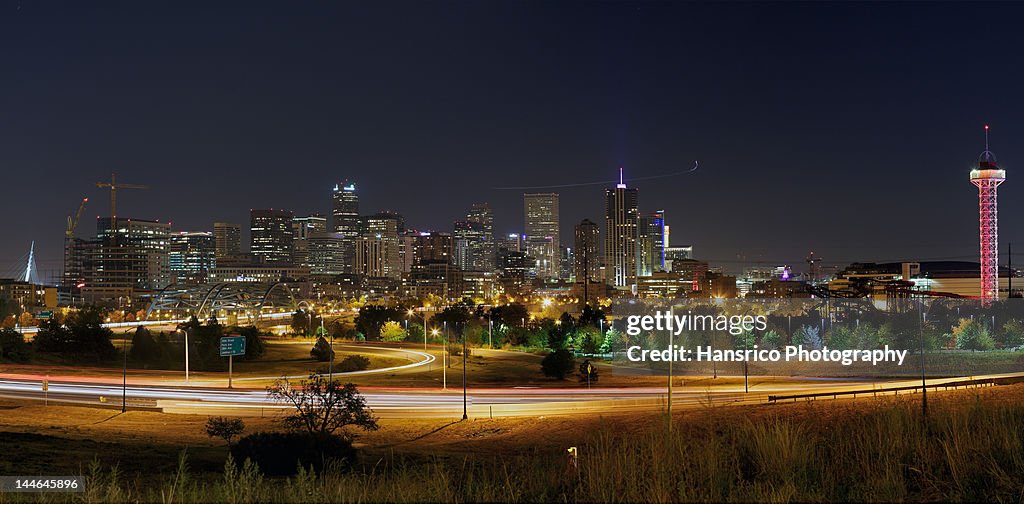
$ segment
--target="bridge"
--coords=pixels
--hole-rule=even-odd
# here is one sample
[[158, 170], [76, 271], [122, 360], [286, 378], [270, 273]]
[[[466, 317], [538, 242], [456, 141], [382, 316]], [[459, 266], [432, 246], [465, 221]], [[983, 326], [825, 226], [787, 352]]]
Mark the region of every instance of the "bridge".
[[212, 316], [221, 316], [231, 313], [244, 315], [250, 318], [257, 318], [269, 309], [274, 312], [282, 310], [293, 311], [298, 309], [300, 305], [286, 282], [266, 283], [249, 283], [235, 282], [192, 285], [180, 284], [172, 284], [158, 292], [147, 310], [145, 319], [150, 320], [155, 311], [181, 315], [182, 314], [194, 315], [200, 319], [206, 319]]

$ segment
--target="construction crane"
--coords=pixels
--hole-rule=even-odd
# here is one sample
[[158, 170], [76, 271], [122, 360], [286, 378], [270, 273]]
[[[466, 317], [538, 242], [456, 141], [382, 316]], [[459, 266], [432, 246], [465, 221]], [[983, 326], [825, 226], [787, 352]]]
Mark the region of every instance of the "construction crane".
[[109, 188], [111, 192], [111, 222], [112, 228], [116, 229], [117, 225], [117, 216], [116, 199], [117, 191], [123, 189], [149, 189], [149, 186], [122, 183], [118, 183], [116, 179], [116, 174], [112, 173], [110, 182], [97, 182], [97, 188]]
[[66, 237], [69, 239], [73, 239], [80, 219], [86, 205], [88, 201], [88, 198], [83, 198], [77, 211], [74, 217], [68, 215], [68, 220], [66, 232]]

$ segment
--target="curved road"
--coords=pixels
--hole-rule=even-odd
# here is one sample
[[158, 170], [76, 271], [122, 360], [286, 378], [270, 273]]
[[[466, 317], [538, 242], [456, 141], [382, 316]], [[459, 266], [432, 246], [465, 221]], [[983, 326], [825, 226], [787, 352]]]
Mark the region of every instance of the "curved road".
[[[465, 399], [469, 417], [480, 418], [486, 417], [641, 411], [664, 411], [667, 405], [667, 392], [665, 387], [567, 388], [506, 387], [468, 389]], [[180, 379], [159, 386], [140, 382], [161, 378], [156, 376], [140, 379], [136, 375], [127, 386], [125, 398], [129, 409], [158, 409], [166, 412], [212, 415], [276, 415], [292, 408], [278, 403], [261, 388], [227, 388], [210, 386], [225, 383], [224, 379], [198, 379], [190, 386], [181, 385]], [[742, 383], [722, 385], [675, 387], [672, 404], [678, 408], [740, 404], [759, 404], [767, 402], [770, 394], [801, 394], [920, 385], [920, 379], [877, 381], [850, 379], [823, 380], [816, 378], [799, 379], [787, 378], [780, 382], [760, 384], [751, 393], [744, 393]], [[33, 367], [21, 367], [26, 373], [0, 374], [0, 397], [49, 401], [78, 405], [120, 407], [122, 402], [122, 386], [120, 377], [51, 376], [47, 381], [48, 391], [43, 391], [43, 376]], [[464, 399], [461, 388], [454, 385], [446, 390], [434, 388], [362, 387], [361, 391], [372, 409], [382, 418], [445, 418], [462, 417]], [[340, 377], [381, 373], [408, 373], [435, 361], [435, 356], [421, 351], [359, 345], [355, 346], [337, 345], [339, 349], [352, 347], [364, 352], [369, 349], [384, 355], [397, 355], [411, 363], [378, 369], [334, 374]], [[233, 380], [244, 386], [247, 381], [268, 380], [278, 377], [240, 377]], [[929, 379], [930, 386], [963, 379]]]

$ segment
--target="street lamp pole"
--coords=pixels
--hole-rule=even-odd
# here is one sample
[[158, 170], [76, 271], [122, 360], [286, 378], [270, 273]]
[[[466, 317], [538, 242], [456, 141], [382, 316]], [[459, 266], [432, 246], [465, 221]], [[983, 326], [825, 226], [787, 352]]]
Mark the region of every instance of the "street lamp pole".
[[188, 334], [187, 329], [183, 329], [184, 337], [184, 351], [185, 355], [184, 359], [185, 367], [185, 374], [186, 384], [188, 384], [190, 380], [189, 373], [189, 357]]
[[467, 392], [467, 340], [464, 331], [464, 322], [463, 324], [463, 330], [461, 334], [463, 346], [462, 358], [463, 364], [463, 381], [464, 405], [463, 420], [468, 419]]
[[123, 368], [122, 401], [122, 413], [126, 413], [126, 384], [127, 362], [127, 333], [123, 333], [122, 345], [123, 349]]
[[920, 335], [919, 337], [921, 349], [921, 370], [922, 392], [922, 419], [926, 418], [927, 414], [927, 392], [925, 370], [925, 350], [924, 329], [923, 325], [925, 316], [922, 308], [920, 304], [923, 304], [923, 300], [919, 300], [919, 311], [920, 315], [919, 320]]

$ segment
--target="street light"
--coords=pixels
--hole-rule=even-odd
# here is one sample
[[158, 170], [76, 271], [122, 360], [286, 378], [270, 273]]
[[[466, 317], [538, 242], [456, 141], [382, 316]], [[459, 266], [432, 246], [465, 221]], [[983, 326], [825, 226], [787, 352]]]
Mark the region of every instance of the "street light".
[[462, 356], [463, 366], [463, 379], [464, 407], [463, 420], [468, 419], [467, 392], [467, 340], [464, 331], [464, 322], [460, 334], [461, 334], [463, 346]]
[[185, 373], [186, 383], [189, 384], [189, 357], [188, 336], [187, 329], [183, 328], [182, 330], [184, 335], [184, 351], [185, 355], [184, 359], [185, 367]]
[[123, 374], [122, 397], [122, 413], [126, 413], [126, 385], [127, 363], [127, 333], [125, 332], [122, 339], [123, 355]]
[[[446, 344], [443, 348], [442, 360], [443, 380], [443, 389], [447, 390], [446, 389], [446, 375], [447, 349]], [[431, 331], [431, 335], [438, 337], [439, 332], [436, 328]]]

